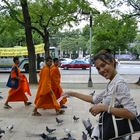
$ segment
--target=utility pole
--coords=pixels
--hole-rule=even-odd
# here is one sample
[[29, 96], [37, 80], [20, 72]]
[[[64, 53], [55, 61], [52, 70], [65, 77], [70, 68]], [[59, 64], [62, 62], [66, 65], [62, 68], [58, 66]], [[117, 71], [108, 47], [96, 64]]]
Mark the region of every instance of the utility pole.
[[91, 55], [92, 41], [92, 15], [90, 11], [90, 61], [89, 74], [88, 87], [93, 87], [93, 85], [91, 75], [91, 66], [92, 64], [91, 59]]

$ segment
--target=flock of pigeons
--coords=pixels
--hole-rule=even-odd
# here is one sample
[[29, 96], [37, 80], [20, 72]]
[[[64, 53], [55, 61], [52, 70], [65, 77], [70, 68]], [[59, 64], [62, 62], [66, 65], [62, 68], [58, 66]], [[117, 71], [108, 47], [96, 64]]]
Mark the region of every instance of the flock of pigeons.
[[[66, 128], [64, 130], [65, 134], [66, 132], [66, 137], [58, 139], [56, 136], [51, 136], [52, 133], [55, 133], [56, 129], [54, 128], [49, 128], [47, 125], [46, 127], [46, 132], [48, 133], [34, 134], [28, 134], [29, 137], [29, 135], [32, 136], [37, 136], [43, 139], [44, 140], [76, 140], [72, 135], [70, 130]], [[83, 130], [82, 135], [82, 136], [81, 140], [87, 140], [88, 136], [90, 137], [92, 132], [92, 125], [89, 119], [88, 120], [84, 120], [82, 121], [85, 128], [87, 132], [86, 134]], [[65, 121], [56, 117], [56, 122], [58, 126], [63, 124], [64, 122]], [[74, 122], [77, 122], [79, 119], [79, 117], [76, 117], [74, 114], [73, 118]]]

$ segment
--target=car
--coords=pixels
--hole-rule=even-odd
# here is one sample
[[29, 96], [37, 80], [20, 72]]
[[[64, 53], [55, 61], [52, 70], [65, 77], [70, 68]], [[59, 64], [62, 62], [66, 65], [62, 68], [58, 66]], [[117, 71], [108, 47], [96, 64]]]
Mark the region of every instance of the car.
[[81, 69], [85, 70], [90, 67], [90, 64], [87, 62], [83, 60], [72, 60], [70, 63], [66, 64], [61, 64], [61, 68], [66, 69], [64, 70], [68, 70], [70, 68], [83, 68]]
[[61, 64], [66, 64], [71, 62], [73, 60], [70, 58], [61, 58], [59, 59], [60, 65], [61, 67]]

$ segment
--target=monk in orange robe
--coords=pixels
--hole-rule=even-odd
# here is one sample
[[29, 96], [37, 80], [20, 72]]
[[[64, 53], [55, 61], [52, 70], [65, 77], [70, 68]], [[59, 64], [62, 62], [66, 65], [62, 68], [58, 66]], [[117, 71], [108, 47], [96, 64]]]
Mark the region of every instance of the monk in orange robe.
[[[59, 59], [58, 58], [54, 58], [53, 61], [54, 64], [51, 68], [51, 79], [52, 89], [56, 97], [56, 99], [59, 99], [61, 96], [63, 91], [61, 85], [60, 86], [61, 82], [60, 84], [61, 80], [61, 75], [58, 67], [59, 65]], [[61, 108], [66, 108], [68, 107], [63, 104], [65, 104], [67, 100], [66, 97], [63, 97], [61, 101], [60, 100], [60, 104]]]
[[19, 62], [19, 58], [18, 57], [14, 57], [13, 60], [14, 62], [14, 66], [13, 64], [12, 69], [10, 74], [11, 78], [13, 78], [17, 79], [18, 83], [18, 84], [17, 88], [12, 88], [9, 90], [9, 94], [7, 99], [4, 105], [4, 108], [8, 109], [13, 108], [7, 103], [12, 102], [20, 102], [20, 101], [24, 102], [25, 106], [27, 106], [31, 105], [31, 102], [28, 102], [28, 99], [26, 95], [24, 94], [26, 93], [31, 96], [31, 94], [29, 86], [27, 79], [25, 75], [20, 73], [20, 69], [18, 67]]
[[40, 78], [39, 82], [38, 89], [34, 103], [35, 103], [35, 107], [33, 111], [33, 116], [41, 116], [41, 115], [38, 111], [39, 108], [48, 109], [55, 109], [57, 114], [61, 114], [65, 112], [63, 110], [59, 110], [60, 108], [60, 104], [57, 102], [56, 97], [53, 91], [52, 92], [51, 81], [50, 72], [50, 68], [52, 64], [52, 59], [51, 57], [47, 57], [46, 60], [46, 65], [41, 69], [40, 74]]

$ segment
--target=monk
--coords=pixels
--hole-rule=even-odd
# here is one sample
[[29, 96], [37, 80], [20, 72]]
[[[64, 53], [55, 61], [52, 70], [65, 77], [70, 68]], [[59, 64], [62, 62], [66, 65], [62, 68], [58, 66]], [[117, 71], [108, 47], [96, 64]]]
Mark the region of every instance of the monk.
[[[51, 68], [51, 79], [52, 89], [56, 97], [56, 99], [59, 99], [61, 96], [63, 91], [61, 85], [60, 86], [61, 82], [61, 75], [58, 67], [59, 65], [59, 59], [58, 58], [54, 58], [53, 60], [53, 64], [54, 64]], [[67, 106], [63, 105], [66, 103], [67, 99], [66, 98], [62, 98], [62, 101], [61, 99], [60, 104], [61, 108], [67, 108]]]
[[20, 62], [18, 57], [14, 57], [13, 59], [14, 65], [13, 64], [12, 69], [10, 74], [11, 78], [13, 78], [17, 79], [18, 83], [18, 84], [17, 88], [11, 88], [9, 91], [9, 93], [6, 101], [4, 105], [5, 110], [6, 109], [8, 109], [13, 108], [7, 103], [12, 102], [24, 102], [25, 106], [28, 106], [32, 104], [31, 102], [28, 102], [28, 99], [26, 95], [24, 94], [27, 93], [30, 97], [31, 95], [31, 94], [28, 82], [26, 76], [24, 74], [20, 73], [20, 70], [18, 66], [19, 62]]
[[56, 97], [53, 91], [52, 92], [51, 81], [50, 72], [50, 68], [52, 64], [52, 59], [51, 57], [47, 57], [46, 60], [46, 65], [41, 69], [40, 73], [40, 77], [39, 82], [38, 89], [34, 103], [35, 103], [35, 107], [33, 111], [33, 116], [41, 116], [41, 115], [38, 111], [39, 108], [46, 109], [54, 109], [56, 110], [56, 114], [63, 114], [64, 112], [64, 110], [60, 110], [60, 104], [57, 102]]

